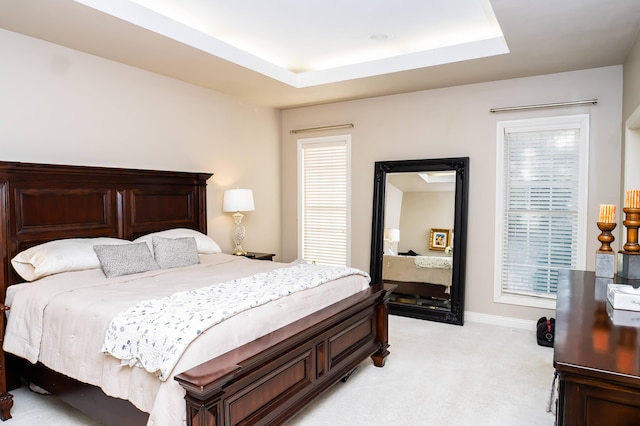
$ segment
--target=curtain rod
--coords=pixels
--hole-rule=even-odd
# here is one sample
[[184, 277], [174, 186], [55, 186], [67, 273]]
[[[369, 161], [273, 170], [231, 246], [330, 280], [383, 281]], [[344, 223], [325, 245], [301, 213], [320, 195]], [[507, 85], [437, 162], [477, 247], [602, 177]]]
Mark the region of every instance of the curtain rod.
[[532, 105], [519, 106], [505, 107], [493, 108], [489, 110], [491, 113], [508, 111], [519, 110], [533, 109], [548, 108], [556, 107], [577, 105], [590, 104], [597, 104], [598, 100], [596, 99], [589, 100], [573, 101], [563, 102], [542, 104]]
[[355, 126], [351, 123], [347, 123], [349, 124], [344, 124], [325, 126], [310, 128], [300, 129], [290, 130], [290, 134], [294, 134], [301, 133], [319, 131], [326, 130], [330, 130], [346, 128], [352, 128]]

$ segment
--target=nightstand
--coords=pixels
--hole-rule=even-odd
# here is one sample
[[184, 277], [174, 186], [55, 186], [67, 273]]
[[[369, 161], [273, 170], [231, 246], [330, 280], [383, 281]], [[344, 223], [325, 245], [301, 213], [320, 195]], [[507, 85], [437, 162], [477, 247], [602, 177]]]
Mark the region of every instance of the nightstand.
[[275, 254], [269, 253], [249, 252], [247, 252], [245, 256], [252, 259], [272, 261]]

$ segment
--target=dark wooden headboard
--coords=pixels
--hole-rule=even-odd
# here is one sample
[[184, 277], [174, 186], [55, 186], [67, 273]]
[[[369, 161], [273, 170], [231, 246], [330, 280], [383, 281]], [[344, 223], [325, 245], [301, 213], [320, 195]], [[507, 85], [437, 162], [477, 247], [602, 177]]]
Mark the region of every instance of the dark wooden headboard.
[[96, 167], [0, 162], [0, 297], [3, 302], [7, 286], [22, 281], [12, 268], [10, 261], [17, 253], [32, 246], [56, 239], [107, 236], [132, 240], [146, 233], [179, 227], [195, 229], [206, 234], [206, 182], [213, 174]]

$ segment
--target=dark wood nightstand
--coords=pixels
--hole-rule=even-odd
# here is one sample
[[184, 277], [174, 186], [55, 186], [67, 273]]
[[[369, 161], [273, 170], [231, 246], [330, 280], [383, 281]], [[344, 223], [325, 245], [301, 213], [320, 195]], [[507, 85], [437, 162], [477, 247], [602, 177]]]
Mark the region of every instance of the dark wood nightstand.
[[249, 252], [247, 252], [246, 257], [253, 259], [260, 260], [265, 260], [272, 261], [275, 254], [269, 253]]

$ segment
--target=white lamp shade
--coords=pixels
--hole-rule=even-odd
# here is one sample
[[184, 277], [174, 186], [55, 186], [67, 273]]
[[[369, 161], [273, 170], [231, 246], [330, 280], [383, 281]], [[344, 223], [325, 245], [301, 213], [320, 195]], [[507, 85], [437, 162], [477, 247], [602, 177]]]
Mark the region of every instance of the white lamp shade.
[[223, 212], [255, 211], [253, 196], [251, 189], [233, 189], [224, 191], [223, 208]]
[[384, 231], [384, 239], [390, 241], [395, 242], [399, 242], [400, 240], [400, 230], [395, 228], [386, 228]]

